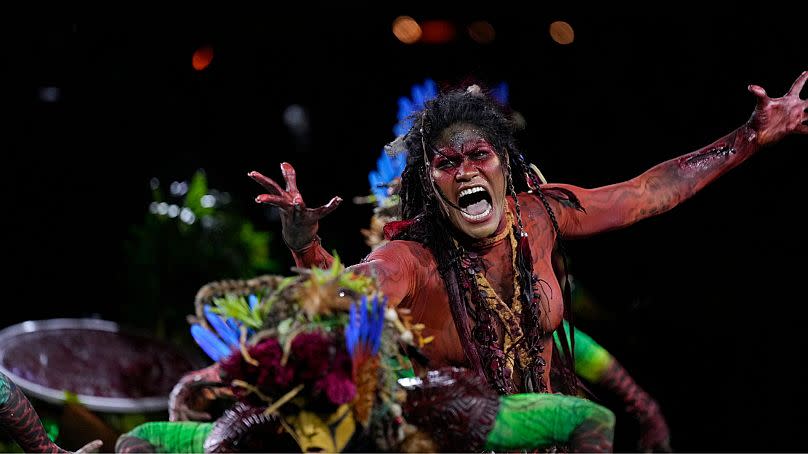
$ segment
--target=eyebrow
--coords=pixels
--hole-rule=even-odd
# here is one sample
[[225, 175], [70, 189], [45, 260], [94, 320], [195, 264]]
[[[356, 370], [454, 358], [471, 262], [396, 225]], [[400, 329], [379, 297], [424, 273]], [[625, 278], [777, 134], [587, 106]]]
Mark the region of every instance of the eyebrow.
[[430, 146], [435, 154], [441, 156], [446, 159], [450, 161], [456, 160], [458, 158], [454, 157], [451, 157], [440, 151], [437, 147], [433, 146]]
[[478, 140], [465, 142], [461, 147], [461, 153], [466, 153], [467, 151], [467, 145], [469, 149], [470, 148], [475, 147], [479, 149], [480, 145], [484, 145], [488, 147], [493, 147], [488, 141], [483, 138], [479, 138], [477, 139]]

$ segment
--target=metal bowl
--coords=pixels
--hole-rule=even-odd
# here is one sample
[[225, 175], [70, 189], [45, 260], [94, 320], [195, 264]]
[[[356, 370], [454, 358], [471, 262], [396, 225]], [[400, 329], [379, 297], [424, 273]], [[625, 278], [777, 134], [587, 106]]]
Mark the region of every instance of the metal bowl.
[[51, 319], [38, 321], [27, 321], [0, 330], [0, 371], [31, 396], [53, 404], [63, 404], [75, 398], [90, 410], [117, 413], [153, 412], [166, 410], [170, 387], [186, 372], [194, 368], [193, 362], [169, 345], [131, 332], [124, 331], [114, 322], [96, 319]]

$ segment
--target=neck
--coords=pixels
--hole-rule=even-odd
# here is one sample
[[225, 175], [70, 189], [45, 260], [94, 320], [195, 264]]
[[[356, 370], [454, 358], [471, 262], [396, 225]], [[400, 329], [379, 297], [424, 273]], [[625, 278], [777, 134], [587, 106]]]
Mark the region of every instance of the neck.
[[505, 212], [501, 219], [497, 228], [490, 236], [483, 238], [468, 240], [467, 246], [473, 249], [484, 249], [492, 247], [504, 241], [512, 230], [514, 222], [513, 216], [509, 208], [506, 203]]

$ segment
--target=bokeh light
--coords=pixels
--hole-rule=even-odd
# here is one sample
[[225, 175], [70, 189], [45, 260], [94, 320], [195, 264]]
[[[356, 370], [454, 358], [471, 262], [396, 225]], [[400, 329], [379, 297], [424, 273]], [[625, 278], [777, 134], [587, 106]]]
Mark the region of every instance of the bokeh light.
[[468, 33], [471, 39], [482, 44], [487, 44], [493, 41], [496, 35], [493, 25], [486, 21], [474, 21], [468, 27]]
[[443, 44], [453, 40], [455, 38], [456, 34], [455, 26], [450, 22], [443, 20], [430, 20], [422, 23], [421, 27], [422, 33], [421, 38], [421, 42], [432, 44]]
[[209, 66], [214, 56], [214, 52], [212, 47], [208, 46], [204, 46], [197, 49], [194, 53], [192, 59], [192, 65], [195, 70], [200, 71], [204, 70], [205, 68]]
[[561, 21], [555, 21], [550, 25], [549, 30], [552, 39], [556, 42], [560, 44], [565, 45], [572, 43], [574, 40], [574, 32], [572, 27], [567, 22]]
[[392, 30], [397, 39], [403, 43], [408, 44], [412, 44], [416, 42], [421, 38], [422, 30], [418, 23], [411, 17], [407, 16], [399, 16], [394, 20]]

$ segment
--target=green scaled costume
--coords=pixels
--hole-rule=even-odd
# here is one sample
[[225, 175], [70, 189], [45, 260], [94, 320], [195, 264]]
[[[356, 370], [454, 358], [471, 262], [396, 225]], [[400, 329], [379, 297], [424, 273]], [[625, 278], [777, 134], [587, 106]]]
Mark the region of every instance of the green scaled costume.
[[184, 422], [151, 422], [140, 425], [131, 431], [121, 436], [116, 444], [116, 452], [149, 452], [172, 453], [198, 453], [205, 452], [204, 444], [213, 427], [213, 423], [182, 421]]
[[488, 435], [484, 450], [505, 451], [524, 449], [533, 449], [557, 445], [568, 445], [581, 452], [598, 452], [607, 451], [611, 448], [615, 419], [613, 413], [607, 409], [590, 401], [580, 398], [555, 394], [542, 394], [533, 393], [502, 396], [494, 427]]

